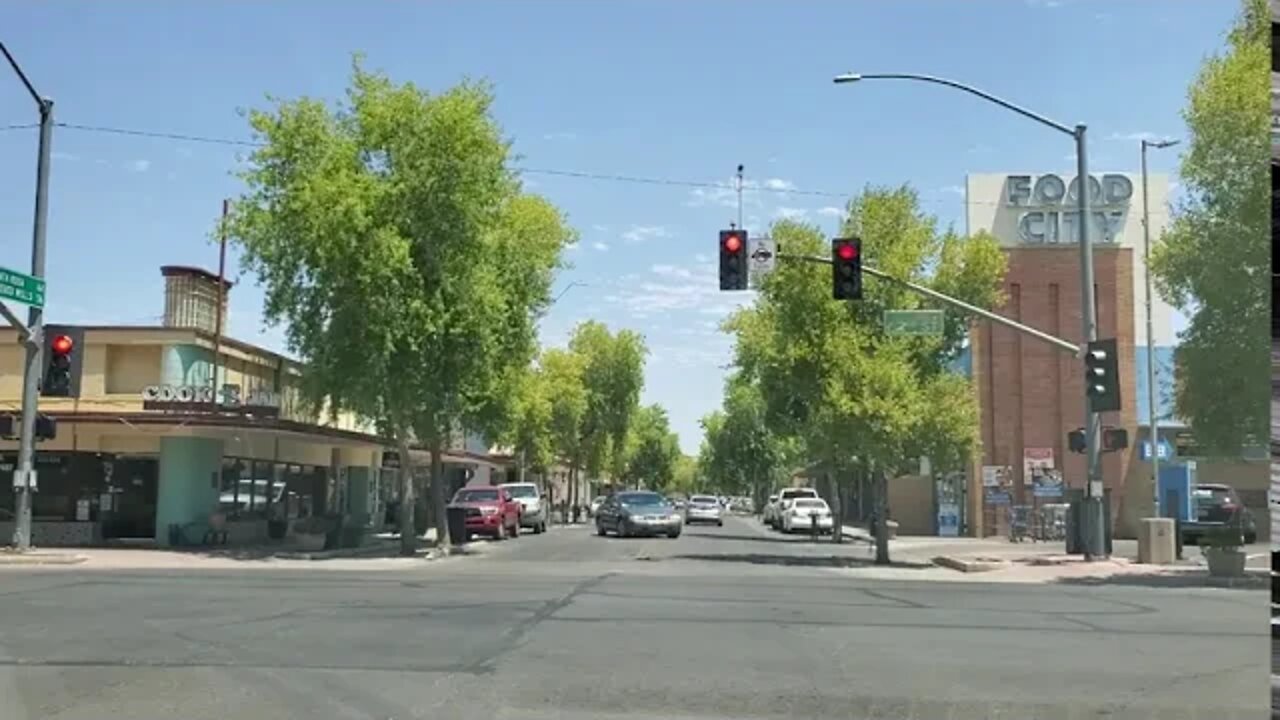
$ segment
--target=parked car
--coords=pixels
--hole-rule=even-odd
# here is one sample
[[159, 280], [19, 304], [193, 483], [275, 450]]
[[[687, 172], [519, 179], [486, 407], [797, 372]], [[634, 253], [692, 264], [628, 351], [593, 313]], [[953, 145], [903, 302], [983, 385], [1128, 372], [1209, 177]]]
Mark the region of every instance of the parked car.
[[765, 509], [765, 524], [780, 530], [782, 514], [789, 508], [792, 501], [801, 498], [818, 498], [819, 496], [816, 490], [812, 488], [788, 488], [780, 491], [775, 502], [771, 502]]
[[498, 540], [519, 537], [521, 506], [511, 495], [509, 491], [499, 487], [463, 487], [456, 492], [450, 504], [454, 507], [461, 507], [466, 509], [465, 526], [467, 535], [482, 535], [491, 536]]
[[595, 520], [597, 535], [604, 536], [613, 531], [618, 537], [664, 535], [672, 539], [680, 537], [683, 527], [683, 519], [672, 503], [659, 493], [648, 491], [627, 491], [613, 494], [602, 504]]
[[547, 527], [547, 509], [544, 502], [545, 498], [535, 483], [509, 483], [498, 486], [508, 491], [511, 495], [521, 506], [521, 528], [529, 528], [536, 534], [545, 532]]
[[1252, 512], [1247, 509], [1240, 500], [1235, 490], [1229, 485], [1213, 483], [1214, 484], [1197, 484], [1192, 491], [1192, 511], [1195, 516], [1193, 520], [1182, 524], [1183, 543], [1187, 545], [1194, 545], [1206, 531], [1234, 522], [1239, 522], [1245, 544], [1251, 544], [1257, 542], [1257, 528]]
[[594, 498], [590, 504], [589, 509], [589, 513], [593, 518], [597, 514], [600, 508], [607, 498], [602, 495]]
[[798, 498], [793, 501], [790, 506], [781, 516], [781, 532], [788, 533], [797, 531], [810, 532], [816, 526], [820, 534], [828, 534], [834, 531], [834, 521], [829, 507], [825, 500], [818, 498]]
[[717, 498], [704, 495], [694, 495], [690, 499], [685, 511], [685, 523], [691, 525], [698, 522], [714, 523], [718, 526], [723, 526], [723, 508]]

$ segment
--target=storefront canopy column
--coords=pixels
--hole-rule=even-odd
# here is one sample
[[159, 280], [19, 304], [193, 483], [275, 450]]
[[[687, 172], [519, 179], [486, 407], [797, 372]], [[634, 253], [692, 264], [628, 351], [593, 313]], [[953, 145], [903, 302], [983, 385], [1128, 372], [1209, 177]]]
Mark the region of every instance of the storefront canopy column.
[[170, 546], [169, 529], [171, 525], [184, 526], [193, 523], [205, 523], [218, 506], [223, 443], [220, 439], [192, 437], [163, 437], [160, 444], [159, 479], [157, 497], [156, 526], [156, 542], [162, 546]]

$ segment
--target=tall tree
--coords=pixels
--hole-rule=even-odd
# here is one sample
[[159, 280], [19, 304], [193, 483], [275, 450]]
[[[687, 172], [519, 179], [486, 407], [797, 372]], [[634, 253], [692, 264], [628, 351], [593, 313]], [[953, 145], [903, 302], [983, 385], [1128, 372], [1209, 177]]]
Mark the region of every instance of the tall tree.
[[1238, 455], [1245, 446], [1262, 444], [1269, 433], [1270, 404], [1264, 388], [1269, 371], [1267, 322], [1271, 301], [1268, 273], [1270, 250], [1264, 239], [1269, 229], [1269, 121], [1270, 11], [1265, 0], [1246, 0], [1234, 27], [1228, 32], [1226, 52], [1207, 59], [1190, 89], [1183, 115], [1192, 137], [1179, 169], [1186, 195], [1161, 243], [1153, 249], [1152, 267], [1162, 294], [1191, 317], [1175, 353], [1177, 371], [1175, 401], [1178, 414], [1190, 423], [1199, 445], [1216, 455]]
[[783, 480], [796, 460], [786, 438], [772, 428], [767, 416], [767, 407], [758, 385], [745, 375], [735, 374], [726, 381], [724, 408], [703, 418], [704, 440], [700, 456], [700, 464], [709, 483], [723, 494], [749, 494], [759, 507], [774, 484]]
[[[970, 319], [948, 310], [948, 329], [942, 338], [906, 338], [887, 335], [880, 324], [883, 310], [923, 306], [919, 298], [888, 282], [870, 282], [864, 289], [864, 301], [844, 304], [831, 301], [831, 271], [815, 265], [784, 263], [764, 282], [758, 304], [731, 317], [726, 326], [737, 335], [736, 355], [745, 375], [759, 386], [768, 426], [803, 443], [808, 459], [818, 461], [831, 479], [839, 479], [859, 465], [876, 479], [878, 516], [883, 519], [885, 479], [908, 468], [921, 453], [956, 462], [971, 455], [978, 441], [975, 400], [965, 379], [946, 374], [946, 362], [961, 346]], [[934, 220], [920, 212], [915, 192], [903, 188], [870, 188], [850, 202], [845, 230], [862, 236], [865, 261], [899, 278], [934, 286], [971, 304], [990, 307], [999, 303], [1004, 260], [994, 239], [984, 234], [964, 239], [952, 233], [937, 233]], [[816, 227], [785, 221], [774, 225], [770, 235], [797, 254], [826, 254], [826, 241]], [[877, 562], [889, 562], [884, 522], [877, 523]]]
[[642, 338], [630, 330], [621, 330], [614, 335], [603, 323], [589, 321], [577, 325], [570, 340], [569, 351], [580, 358], [583, 384], [586, 395], [586, 407], [582, 417], [570, 470], [574, 481], [571, 487], [575, 495], [569, 500], [574, 507], [582, 500], [576, 496], [580, 472], [596, 477], [606, 466], [619, 467], [618, 454], [625, 452], [626, 436], [633, 416], [639, 405], [639, 397], [643, 384], [644, 363], [647, 352]]
[[656, 404], [641, 407], [633, 416], [627, 438], [621, 479], [629, 486], [643, 485], [648, 488], [664, 492], [669, 491], [674, 484], [679, 463], [682, 457], [677, 434], [671, 430], [667, 413], [662, 406]]
[[581, 356], [563, 349], [552, 348], [544, 351], [539, 361], [539, 377], [547, 396], [551, 401], [551, 411], [548, 425], [550, 443], [554, 460], [570, 468], [569, 494], [556, 500], [563, 504], [567, 513], [573, 500], [572, 491], [574, 476], [573, 463], [582, 453], [582, 439], [581, 430], [588, 408], [588, 396], [584, 380], [585, 364]]
[[[313, 402], [373, 419], [398, 446], [402, 459], [402, 549], [410, 554], [416, 546], [412, 444], [425, 443], [432, 457], [431, 481], [439, 538], [445, 540], [443, 452], [452, 430], [463, 423], [479, 430], [497, 426], [514, 373], [528, 364], [533, 351], [533, 318], [549, 303], [548, 290], [562, 247], [574, 237], [557, 211], [542, 199], [523, 195], [509, 164], [509, 147], [491, 116], [492, 94], [484, 84], [465, 83], [437, 95], [364, 69], [356, 57], [346, 103], [335, 108], [311, 98], [278, 101], [269, 109], [249, 112], [249, 123], [262, 144], [241, 175], [247, 187], [227, 221], [228, 236], [243, 246], [246, 269], [256, 272], [265, 287], [265, 319], [285, 324], [288, 347], [307, 364], [301, 390]], [[524, 262], [517, 268], [509, 251], [518, 237]]]

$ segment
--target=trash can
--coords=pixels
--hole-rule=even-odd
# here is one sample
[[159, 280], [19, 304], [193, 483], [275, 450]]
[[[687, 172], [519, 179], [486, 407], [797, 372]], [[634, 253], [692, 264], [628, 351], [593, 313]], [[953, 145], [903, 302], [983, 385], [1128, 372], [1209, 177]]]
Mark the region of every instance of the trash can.
[[455, 545], [460, 545], [465, 544], [468, 540], [468, 534], [465, 527], [466, 508], [458, 507], [446, 507], [447, 523], [447, 528], [451, 544]]

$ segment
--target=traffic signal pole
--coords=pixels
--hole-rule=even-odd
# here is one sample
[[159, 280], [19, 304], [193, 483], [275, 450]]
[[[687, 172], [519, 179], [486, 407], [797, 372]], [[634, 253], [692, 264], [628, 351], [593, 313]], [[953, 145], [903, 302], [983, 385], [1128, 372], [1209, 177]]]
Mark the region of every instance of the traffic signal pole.
[[[921, 285], [897, 278], [864, 263], [861, 268], [863, 273], [897, 284], [917, 293], [1025, 334], [1079, 357], [1083, 357], [1084, 348], [1071, 342], [989, 311]], [[825, 257], [789, 254], [779, 249], [778, 258], [782, 260], [794, 260], [832, 265], [832, 259]]]
[[[1106, 556], [1103, 503], [1104, 493], [1101, 465], [1101, 425], [1098, 413], [1094, 411], [1092, 395], [1087, 380], [1085, 384], [1085, 418], [1087, 477], [1082, 517], [1084, 558], [1089, 561]], [[1076, 146], [1077, 170], [1078, 231], [1081, 263], [1082, 332], [1085, 344], [1097, 341], [1096, 307], [1091, 233], [1090, 191], [1087, 156], [1087, 125], [1077, 123], [1073, 134]]]
[[[26, 346], [18, 465], [13, 478], [17, 515], [12, 543], [17, 550], [30, 549], [31, 533], [31, 498], [34, 462], [35, 424], [38, 407], [38, 385], [42, 356], [42, 308], [31, 305], [25, 329], [17, 326]], [[32, 276], [38, 278], [45, 277], [46, 233], [48, 210], [48, 196], [53, 120], [53, 101], [40, 95], [4, 45], [0, 43], [0, 50], [37, 104], [40, 116], [32, 252]]]

